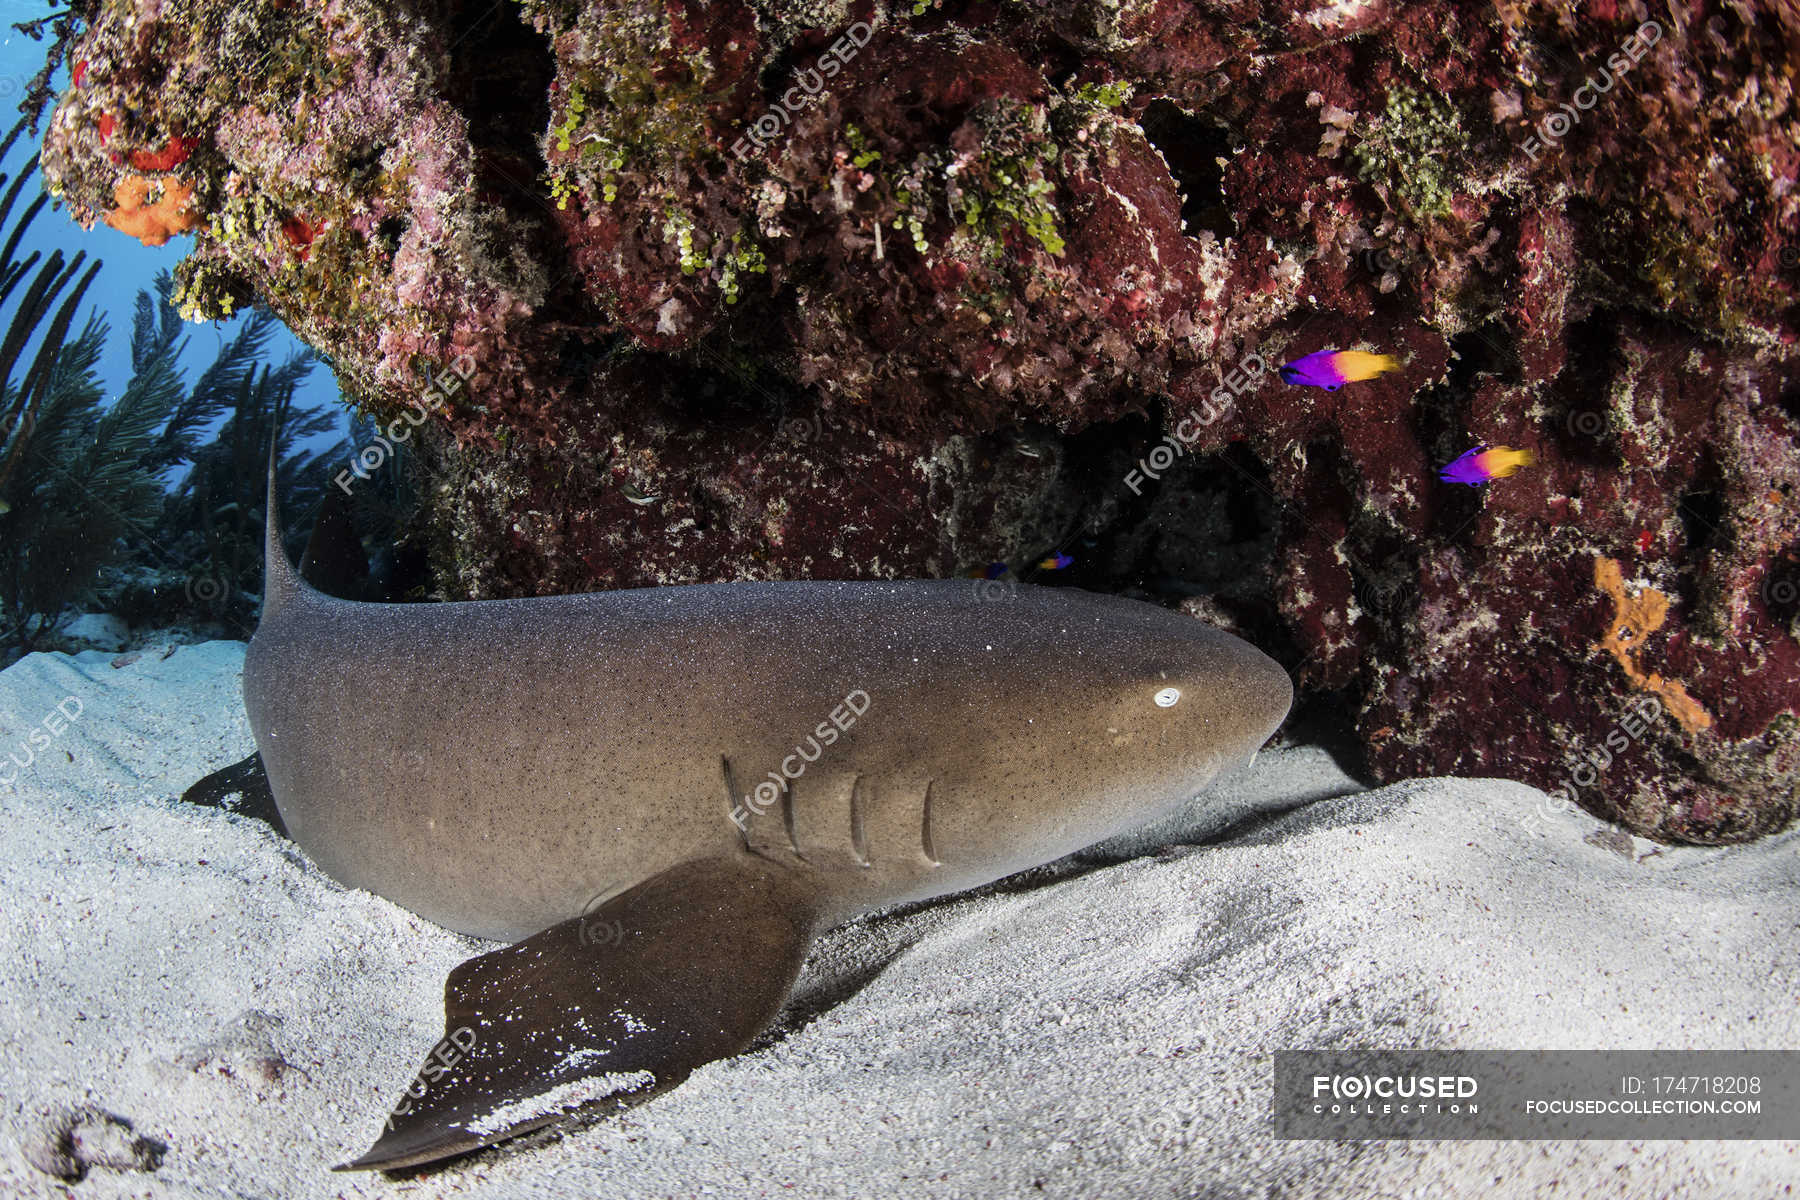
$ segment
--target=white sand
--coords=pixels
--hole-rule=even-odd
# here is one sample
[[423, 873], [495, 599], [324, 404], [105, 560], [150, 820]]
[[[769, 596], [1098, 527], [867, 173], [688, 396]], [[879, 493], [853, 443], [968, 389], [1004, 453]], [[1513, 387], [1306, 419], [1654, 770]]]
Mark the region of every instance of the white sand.
[[[1270, 1054], [1303, 1045], [1800, 1049], [1800, 833], [1726, 851], [1623, 846], [1586, 815], [1553, 812], [1541, 792], [1504, 781], [1420, 780], [1363, 794], [1316, 748], [1266, 752], [1247, 777], [1193, 807], [1189, 833], [1219, 834], [1222, 811], [1240, 824], [1216, 844], [1037, 876], [978, 895], [869, 919], [830, 935], [813, 957], [779, 1036], [638, 1109], [569, 1135], [539, 1135], [409, 1182], [325, 1169], [364, 1150], [440, 1028], [443, 975], [484, 944], [439, 930], [371, 894], [342, 890], [261, 823], [175, 801], [187, 784], [253, 749], [237, 691], [243, 646], [219, 641], [113, 668], [111, 654], [34, 655], [0, 674], [0, 762], [59, 701], [78, 696], [86, 710], [11, 790], [0, 785], [0, 1125], [0, 1197], [304, 1197], [975, 1196], [1792, 1196], [1800, 1170], [1796, 1143], [1280, 1143], [1269, 1136]], [[44, 1109], [89, 1101], [169, 1146], [155, 1173], [98, 1169], [69, 1189], [29, 1166], [22, 1151]]]

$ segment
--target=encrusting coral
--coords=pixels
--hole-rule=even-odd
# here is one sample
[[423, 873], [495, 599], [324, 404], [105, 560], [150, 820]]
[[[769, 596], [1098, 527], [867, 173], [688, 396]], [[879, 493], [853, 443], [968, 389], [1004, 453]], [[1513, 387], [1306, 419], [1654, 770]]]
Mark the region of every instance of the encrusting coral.
[[[930, 5], [842, 0], [530, 0], [496, 6], [362, 0], [106, 0], [73, 45], [79, 76], [54, 111], [45, 168], [85, 220], [108, 210], [138, 154], [167, 162], [198, 217], [178, 299], [198, 319], [261, 298], [329, 358], [357, 402], [391, 418], [452, 360], [477, 364], [473, 385], [432, 419], [445, 589], [480, 596], [731, 578], [933, 575], [1068, 551], [1060, 581], [1174, 599], [1246, 626], [1285, 656], [1303, 687], [1351, 709], [1374, 772], [1498, 774], [1567, 789], [1587, 807], [1651, 836], [1708, 842], [1753, 837], [1791, 820], [1800, 773], [1800, 492], [1796, 287], [1800, 282], [1800, 121], [1793, 95], [1800, 17], [1789, 3], [1302, 0], [1059, 0]], [[1282, 384], [1269, 367], [1327, 348], [1394, 354], [1401, 369], [1333, 392]], [[1569, 780], [1650, 679], [1673, 705], [1586, 787]], [[1482, 442], [1529, 451], [1535, 465], [1477, 488], [1437, 480], [1437, 469]], [[1625, 593], [1596, 578], [1597, 558], [1669, 602], [1662, 622], [1609, 649]]]

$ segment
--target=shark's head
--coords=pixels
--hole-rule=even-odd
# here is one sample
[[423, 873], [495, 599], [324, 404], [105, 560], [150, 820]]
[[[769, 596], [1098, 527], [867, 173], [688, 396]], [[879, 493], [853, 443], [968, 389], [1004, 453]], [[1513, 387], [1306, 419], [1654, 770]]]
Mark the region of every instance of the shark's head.
[[1165, 816], [1205, 789], [1217, 777], [1248, 761], [1286, 717], [1292, 697], [1291, 681], [1279, 665], [1251, 645], [1186, 615], [1119, 597], [1034, 588], [1020, 590], [1013, 622], [988, 617], [980, 627], [981, 644], [962, 651], [972, 658], [985, 651], [994, 663], [993, 686], [976, 686], [977, 695], [937, 700], [937, 709], [916, 718], [933, 729], [933, 828], [946, 866], [966, 851], [990, 878], [1023, 864], [1039, 863]]
[[1096, 596], [1091, 604], [1101, 616], [1079, 649], [1086, 666], [1065, 690], [1064, 702], [1049, 698], [1069, 729], [1071, 745], [1083, 747], [1088, 765], [1081, 772], [1092, 792], [1113, 797], [1088, 816], [1129, 828], [1198, 793], [1218, 776], [1247, 762], [1287, 716], [1292, 697], [1291, 680], [1274, 661], [1244, 641], [1184, 615], [1148, 605]]

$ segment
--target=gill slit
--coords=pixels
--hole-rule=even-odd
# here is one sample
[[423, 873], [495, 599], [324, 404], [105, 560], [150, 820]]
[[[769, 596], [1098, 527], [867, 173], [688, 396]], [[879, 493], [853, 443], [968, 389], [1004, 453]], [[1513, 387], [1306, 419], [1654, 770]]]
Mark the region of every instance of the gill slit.
[[868, 853], [865, 825], [862, 783], [863, 776], [859, 772], [853, 779], [850, 791], [849, 804], [850, 829], [853, 853], [861, 866], [868, 867], [872, 866]]
[[925, 857], [933, 867], [940, 865], [940, 861], [935, 851], [933, 827], [933, 795], [934, 781], [927, 780], [922, 806], [921, 827], [921, 848]]
[[797, 780], [789, 779], [784, 782], [782, 790], [783, 821], [791, 849], [796, 858], [805, 861], [807, 856], [801, 851], [796, 834], [795, 817], [795, 797]]
[[732, 772], [728, 756], [721, 755], [720, 762], [725, 793], [725, 811], [729, 822], [738, 828], [743, 846], [746, 851], [750, 850], [750, 842], [748, 831], [750, 814], [746, 811], [742, 824], [737, 819], [737, 804], [734, 798], [736, 794]]

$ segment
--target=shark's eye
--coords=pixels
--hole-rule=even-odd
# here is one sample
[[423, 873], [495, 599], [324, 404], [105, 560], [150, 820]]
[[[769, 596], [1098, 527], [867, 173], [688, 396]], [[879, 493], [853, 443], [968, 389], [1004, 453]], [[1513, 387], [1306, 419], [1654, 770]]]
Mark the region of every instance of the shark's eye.
[[1165, 708], [1174, 706], [1180, 698], [1180, 690], [1171, 686], [1157, 691], [1153, 697], [1155, 705]]

